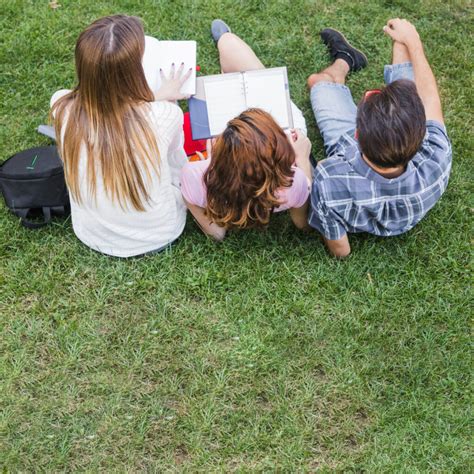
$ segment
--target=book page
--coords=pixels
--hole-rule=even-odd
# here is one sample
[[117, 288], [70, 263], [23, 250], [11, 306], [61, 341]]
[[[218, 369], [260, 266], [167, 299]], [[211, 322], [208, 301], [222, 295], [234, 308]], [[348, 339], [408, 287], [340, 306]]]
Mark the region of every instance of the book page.
[[243, 88], [243, 78], [241, 74], [223, 75], [219, 78], [204, 83], [205, 93], [209, 122], [210, 132], [212, 136], [218, 135], [224, 131], [227, 125], [228, 121], [236, 117], [247, 108]]
[[288, 113], [288, 106], [286, 82], [284, 73], [279, 70], [263, 70], [257, 72], [248, 72], [244, 73], [247, 104], [248, 108], [260, 108], [271, 114], [276, 121], [282, 128], [286, 128], [290, 127], [290, 121]]
[[155, 94], [161, 86], [160, 67], [167, 77], [170, 72], [172, 63], [175, 63], [175, 70], [178, 70], [182, 62], [184, 62], [184, 71], [187, 72], [191, 67], [192, 71], [191, 77], [182, 85], [181, 93], [191, 95], [195, 93], [196, 73], [196, 51], [197, 47], [195, 41], [160, 41], [147, 35], [145, 38], [145, 50], [142, 63], [147, 81], [150, 87]]

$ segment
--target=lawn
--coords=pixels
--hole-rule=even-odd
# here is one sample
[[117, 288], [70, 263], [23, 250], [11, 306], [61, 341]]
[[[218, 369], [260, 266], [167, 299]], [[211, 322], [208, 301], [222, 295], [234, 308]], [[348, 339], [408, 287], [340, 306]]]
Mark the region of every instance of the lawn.
[[59, 0], [60, 8], [50, 9], [47, 0], [0, 0], [0, 108], [1, 159], [23, 148], [49, 143], [33, 130], [47, 119], [49, 99], [54, 90], [74, 85], [73, 49], [78, 33], [96, 17], [121, 12], [143, 17], [147, 33], [165, 39], [197, 39], [199, 63], [205, 75], [219, 72], [217, 54], [209, 33], [209, 24], [215, 16], [225, 18], [236, 33], [245, 38], [267, 66], [288, 66], [292, 98], [304, 111], [316, 156], [322, 158], [322, 146], [311, 111], [304, 79], [329, 60], [317, 34], [325, 26], [335, 26], [366, 52], [371, 66], [348, 80], [357, 100], [365, 90], [380, 85], [383, 65], [390, 57], [390, 43], [381, 30], [388, 17], [405, 17], [417, 24], [440, 87], [448, 130], [454, 147], [454, 164], [449, 188], [435, 209], [408, 235], [386, 239], [363, 235], [352, 237], [353, 256], [343, 262], [330, 258], [315, 235], [296, 232], [286, 215], [275, 216], [268, 230], [233, 234], [219, 245], [207, 240], [190, 218], [183, 236], [170, 252], [140, 259], [116, 260], [90, 251], [74, 237], [69, 219], [35, 232], [23, 229], [1, 203], [0, 208], [0, 407], [0, 467], [4, 472], [63, 471], [241, 471], [469, 472], [474, 468], [470, 461], [470, 313], [472, 309], [470, 236], [473, 205], [470, 183], [473, 148], [472, 50], [468, 40], [474, 25], [468, 1], [408, 0], [353, 1], [335, 0], [247, 1]]

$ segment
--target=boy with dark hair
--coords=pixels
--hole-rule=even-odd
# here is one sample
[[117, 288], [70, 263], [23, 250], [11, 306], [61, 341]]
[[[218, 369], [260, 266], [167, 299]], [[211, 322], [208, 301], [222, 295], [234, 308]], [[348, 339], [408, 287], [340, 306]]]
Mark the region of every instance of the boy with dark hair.
[[321, 233], [330, 252], [337, 257], [345, 257], [351, 252], [347, 233], [366, 232], [381, 236], [399, 235], [413, 228], [435, 204], [446, 189], [451, 167], [451, 146], [444, 125], [440, 100], [435, 79], [424, 53], [420, 38], [414, 26], [406, 20], [394, 19], [388, 21], [383, 31], [393, 39], [393, 64], [385, 67], [384, 75], [387, 86], [382, 89], [367, 92], [358, 107], [354, 104], [350, 91], [344, 84], [348, 74], [366, 67], [367, 60], [364, 54], [349, 44], [342, 34], [332, 29], [324, 29], [320, 34], [334, 61], [330, 67], [307, 78], [311, 91], [311, 100], [317, 123], [324, 141], [327, 159], [320, 162], [315, 171], [311, 197], [310, 225]]

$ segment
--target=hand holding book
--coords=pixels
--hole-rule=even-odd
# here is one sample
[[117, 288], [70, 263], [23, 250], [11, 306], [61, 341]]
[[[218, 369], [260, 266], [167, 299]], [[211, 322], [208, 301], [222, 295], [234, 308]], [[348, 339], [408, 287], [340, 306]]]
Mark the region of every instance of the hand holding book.
[[212, 146], [213, 146], [215, 142], [215, 138], [211, 139], [207, 139], [206, 144], [206, 156], [202, 155], [204, 154], [196, 150], [196, 154], [199, 158], [201, 162], [202, 161], [209, 159], [210, 161], [212, 154], [211, 155], [212, 150]]
[[159, 89], [155, 94], [155, 100], [165, 100], [174, 101], [189, 98], [189, 95], [181, 92], [183, 85], [192, 74], [192, 68], [189, 68], [186, 72], [184, 69], [184, 63], [182, 63], [177, 71], [176, 70], [174, 62], [171, 66], [170, 73], [167, 77], [161, 68], [159, 72], [160, 74], [161, 84]]
[[292, 129], [290, 135], [288, 135], [288, 139], [293, 148], [295, 152], [295, 162], [298, 167], [303, 171], [310, 181], [312, 180], [312, 167], [310, 161], [311, 143], [307, 136], [298, 129]]
[[164, 88], [171, 88], [170, 84], [162, 84], [162, 80], [169, 81], [171, 76], [175, 75], [181, 64], [186, 74], [191, 67], [191, 72], [181, 84], [179, 99], [187, 97], [195, 93], [196, 81], [196, 50], [197, 46], [195, 41], [160, 41], [155, 38], [145, 36], [145, 50], [142, 63], [146, 79], [150, 88], [156, 96], [160, 90], [160, 92], [158, 100], [175, 100], [177, 98], [163, 97]]

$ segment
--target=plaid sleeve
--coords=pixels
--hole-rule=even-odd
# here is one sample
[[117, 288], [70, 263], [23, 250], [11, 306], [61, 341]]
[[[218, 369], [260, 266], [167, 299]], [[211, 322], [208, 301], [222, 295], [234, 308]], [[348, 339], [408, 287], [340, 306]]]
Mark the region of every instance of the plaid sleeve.
[[326, 204], [323, 196], [322, 187], [323, 185], [316, 172], [311, 193], [311, 207], [308, 220], [310, 226], [314, 228], [324, 236], [327, 240], [337, 240], [343, 237], [347, 233], [345, 228], [340, 221], [337, 215]]
[[438, 163], [448, 165], [451, 160], [452, 151], [451, 144], [444, 125], [436, 121], [430, 120], [426, 124], [426, 128], [427, 132], [423, 144], [423, 148], [428, 148], [430, 158], [436, 160]]

